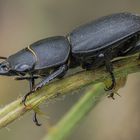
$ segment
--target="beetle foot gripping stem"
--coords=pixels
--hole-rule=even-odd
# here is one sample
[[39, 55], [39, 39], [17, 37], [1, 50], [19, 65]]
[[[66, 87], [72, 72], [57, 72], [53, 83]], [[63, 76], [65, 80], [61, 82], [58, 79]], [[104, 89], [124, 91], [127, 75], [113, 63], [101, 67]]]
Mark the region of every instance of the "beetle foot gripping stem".
[[112, 82], [110, 86], [108, 88], [106, 85], [105, 91], [110, 91], [109, 96], [108, 94], [108, 98], [112, 98], [114, 100], [115, 99], [114, 96], [115, 93], [114, 93], [113, 89], [115, 89], [116, 85], [115, 77], [113, 72], [109, 72], [111, 76]]
[[112, 81], [111, 85], [108, 87], [106, 85], [105, 91], [109, 91], [113, 89], [114, 87], [115, 89], [116, 84], [115, 77], [113, 72], [110, 72], [111, 77]]
[[22, 102], [26, 108], [27, 105], [26, 104], [27, 97], [33, 93], [33, 91], [28, 92], [26, 95], [24, 95], [22, 99]]

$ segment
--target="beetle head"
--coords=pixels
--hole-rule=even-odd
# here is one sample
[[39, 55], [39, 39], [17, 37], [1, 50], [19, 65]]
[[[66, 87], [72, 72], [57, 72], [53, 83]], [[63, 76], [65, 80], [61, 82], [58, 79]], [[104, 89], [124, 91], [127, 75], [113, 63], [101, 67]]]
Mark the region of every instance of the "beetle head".
[[8, 58], [0, 57], [0, 59], [6, 59], [1, 63], [0, 64], [0, 75], [11, 76], [23, 75], [23, 76], [27, 73], [31, 72], [33, 69], [35, 64], [35, 60], [33, 55], [28, 51], [27, 52], [24, 48], [24, 50], [22, 50], [18, 52], [13, 55], [9, 56]]
[[0, 75], [9, 76], [11, 76], [24, 75], [30, 71], [31, 67], [27, 64], [23, 63], [25, 64], [18, 64], [14, 66], [11, 67], [10, 63], [9, 62], [5, 60], [5, 62], [4, 60], [1, 64], [0, 62]]
[[5, 60], [6, 61], [3, 61], [0, 65], [0, 75], [9, 76], [24, 75], [26, 74], [27, 69], [29, 69], [28, 65], [25, 64], [21, 65], [23, 64], [18, 65], [17, 64], [13, 70], [12, 67], [11, 67], [9, 62]]

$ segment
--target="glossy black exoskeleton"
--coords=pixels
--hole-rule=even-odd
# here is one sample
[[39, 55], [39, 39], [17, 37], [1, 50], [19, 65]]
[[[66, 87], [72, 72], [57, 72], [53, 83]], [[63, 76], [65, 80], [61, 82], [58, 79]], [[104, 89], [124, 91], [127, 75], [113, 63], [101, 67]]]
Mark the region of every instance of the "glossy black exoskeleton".
[[[1, 59], [6, 59], [0, 65], [0, 75], [11, 76], [19, 76], [15, 78], [18, 80], [29, 80], [30, 84], [30, 92], [24, 96], [22, 101], [25, 105], [26, 98], [32, 93], [43, 86], [49, 83], [52, 79], [63, 77], [68, 69], [77, 67], [78, 66], [82, 66], [83, 69], [94, 69], [102, 65], [105, 65], [107, 70], [110, 74], [112, 79], [112, 83], [108, 90], [111, 90], [115, 85], [115, 78], [113, 72], [113, 67], [111, 61], [112, 59], [120, 56], [124, 56], [132, 54], [137, 52], [140, 50], [140, 46], [138, 43], [140, 36], [140, 16], [134, 14], [128, 13], [118, 13], [114, 14], [100, 18], [94, 21], [75, 29], [65, 37], [59, 36], [52, 37], [38, 41], [32, 44], [26, 48], [12, 55], [7, 58], [1, 56]], [[41, 82], [35, 85], [35, 79], [42, 78], [44, 79]], [[37, 120], [35, 112], [34, 118], [34, 122], [38, 125], [40, 125]]]

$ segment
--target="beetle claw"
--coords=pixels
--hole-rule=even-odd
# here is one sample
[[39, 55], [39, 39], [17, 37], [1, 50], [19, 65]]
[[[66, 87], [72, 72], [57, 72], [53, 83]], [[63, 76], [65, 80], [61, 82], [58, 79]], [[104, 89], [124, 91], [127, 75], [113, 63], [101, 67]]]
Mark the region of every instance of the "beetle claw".
[[121, 97], [121, 95], [116, 92], [111, 92], [108, 96], [108, 98], [113, 98], [111, 99], [115, 100], [114, 96], [115, 94]]
[[27, 107], [26, 102], [27, 96], [25, 96], [27, 95], [23, 96], [22, 100], [22, 104], [26, 107]]
[[39, 123], [37, 117], [37, 113], [35, 112], [33, 117], [33, 121], [37, 126], [41, 126], [42, 124]]
[[27, 106], [25, 102], [26, 102], [26, 100], [25, 95], [22, 99], [22, 104], [26, 107]]
[[26, 106], [27, 106], [26, 103], [27, 97], [33, 93], [38, 90], [43, 86], [39, 85], [34, 88], [29, 92], [25, 95], [24, 95], [22, 99], [22, 103]]
[[28, 92], [26, 95], [24, 95], [22, 99], [22, 102], [26, 108], [27, 105], [26, 104], [27, 97], [31, 94], [34, 92], [33, 91]]
[[111, 99], [115, 100], [114, 96], [114, 92], [111, 92], [108, 96], [108, 98], [113, 98]]

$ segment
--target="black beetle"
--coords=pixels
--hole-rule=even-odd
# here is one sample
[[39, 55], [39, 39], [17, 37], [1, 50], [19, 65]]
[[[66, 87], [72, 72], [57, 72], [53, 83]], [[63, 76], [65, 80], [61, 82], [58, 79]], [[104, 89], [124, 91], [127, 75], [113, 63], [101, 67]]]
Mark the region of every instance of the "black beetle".
[[[63, 77], [69, 68], [74, 68], [81, 65], [83, 69], [94, 69], [102, 65], [105, 65], [107, 70], [110, 74], [112, 79], [112, 85], [106, 89], [111, 90], [115, 85], [115, 78], [113, 73], [113, 69], [111, 61], [114, 57], [125, 56], [135, 52], [139, 51], [140, 47], [137, 45], [139, 40], [140, 34], [140, 16], [134, 14], [128, 13], [118, 13], [114, 14], [100, 18], [99, 19], [87, 24], [75, 29], [65, 37], [61, 36], [52, 37], [38, 41], [32, 44], [26, 48], [12, 55], [7, 58], [1, 56], [1, 59], [6, 59], [0, 65], [0, 75], [11, 76], [19, 76], [15, 79], [20, 80], [30, 80], [30, 87], [31, 91], [23, 97], [22, 102], [25, 104], [26, 99], [29, 95], [49, 82], [54, 79]], [[36, 78], [44, 78], [41, 82], [34, 86]], [[38, 125], [40, 125], [37, 120], [35, 112], [34, 118], [34, 122]]]

